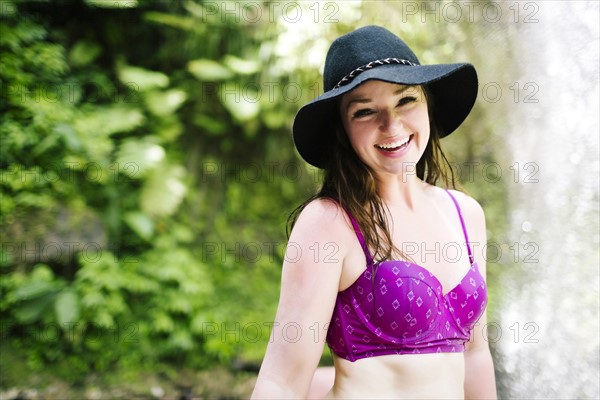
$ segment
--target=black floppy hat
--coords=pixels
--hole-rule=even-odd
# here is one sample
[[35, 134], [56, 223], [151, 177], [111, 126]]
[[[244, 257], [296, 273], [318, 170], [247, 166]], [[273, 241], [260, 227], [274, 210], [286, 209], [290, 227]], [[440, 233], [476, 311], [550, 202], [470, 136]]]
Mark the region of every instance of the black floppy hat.
[[377, 80], [406, 85], [426, 85], [430, 94], [433, 98], [433, 115], [441, 137], [449, 135], [462, 123], [472, 109], [477, 95], [478, 87], [477, 75], [473, 65], [468, 63], [425, 65], [420, 65], [419, 60], [410, 48], [398, 37], [386, 29], [378, 26], [365, 26], [340, 37], [332, 43], [327, 54], [324, 71], [324, 93], [301, 108], [296, 115], [293, 126], [293, 141], [301, 157], [310, 164], [319, 168], [326, 168], [328, 159], [334, 140], [334, 124], [337, 102], [340, 96], [349, 92], [367, 80]]

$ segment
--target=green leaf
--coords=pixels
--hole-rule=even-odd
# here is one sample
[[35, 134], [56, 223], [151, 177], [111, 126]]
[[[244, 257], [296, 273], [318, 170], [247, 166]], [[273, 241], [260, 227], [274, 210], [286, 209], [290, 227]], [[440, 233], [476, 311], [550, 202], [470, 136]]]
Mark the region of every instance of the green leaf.
[[125, 214], [124, 219], [125, 221], [132, 230], [142, 238], [146, 240], [150, 240], [154, 233], [154, 224], [153, 220], [143, 213], [139, 212], [130, 212]]
[[245, 60], [236, 56], [232, 55], [226, 55], [223, 61], [226, 66], [236, 73], [245, 75], [252, 74], [256, 73], [260, 71], [261, 65], [259, 62], [252, 60]]
[[155, 169], [150, 173], [144, 185], [141, 195], [141, 207], [143, 211], [152, 216], [167, 216], [173, 214], [181, 202], [187, 190], [185, 185], [182, 180], [185, 174], [184, 168], [180, 166], [165, 166]]
[[171, 317], [167, 313], [163, 312], [160, 312], [154, 316], [153, 323], [154, 321], [153, 327], [156, 332], [172, 332], [175, 326], [175, 325]]
[[56, 294], [55, 292], [49, 292], [40, 296], [17, 305], [13, 308], [13, 313], [16, 319], [21, 323], [27, 324], [39, 320], [52, 303], [55, 298]]
[[249, 88], [245, 88], [243, 93], [241, 92], [239, 84], [231, 83], [227, 83], [224, 91], [227, 95], [220, 96], [223, 104], [234, 118], [238, 121], [243, 122], [256, 118], [260, 111], [260, 101], [254, 101], [252, 100], [261, 98], [257, 91]]
[[198, 23], [198, 20], [190, 17], [186, 17], [165, 13], [152, 11], [144, 13], [144, 19], [152, 22], [180, 29], [187, 31], [193, 31], [201, 34], [206, 31], [206, 24]]
[[160, 72], [151, 71], [140, 67], [128, 66], [121, 66], [118, 70], [118, 76], [122, 83], [127, 84], [133, 84], [133, 87], [142, 92], [150, 89], [167, 87], [169, 84], [169, 80], [168, 76]]
[[221, 64], [213, 60], [207, 59], [199, 59], [188, 62], [188, 70], [197, 78], [204, 81], [220, 81], [229, 79], [233, 77], [233, 72]]
[[194, 124], [203, 129], [207, 134], [214, 135], [221, 135], [227, 132], [228, 125], [220, 119], [214, 118], [208, 115], [204, 114], [198, 114], [194, 119]]
[[80, 138], [84, 137], [87, 138], [91, 136], [106, 136], [122, 132], [126, 132], [138, 127], [144, 122], [145, 118], [143, 114], [139, 109], [124, 107], [120, 105], [99, 108], [99, 107], [79, 118], [75, 121], [74, 128], [79, 134]]
[[44, 296], [49, 294], [53, 294], [60, 290], [60, 286], [58, 282], [52, 281], [43, 281], [35, 280], [24, 285], [15, 290], [14, 294], [15, 300], [20, 301], [30, 300], [36, 298]]
[[69, 53], [69, 59], [72, 64], [76, 66], [84, 66], [94, 61], [102, 52], [102, 48], [96, 43], [84, 40], [80, 40], [71, 49]]
[[130, 178], [139, 178], [143, 177], [151, 170], [157, 167], [164, 159], [166, 154], [163, 147], [155, 143], [151, 138], [147, 138], [141, 139], [133, 139], [125, 140], [120, 147], [117, 154], [117, 161], [118, 165], [123, 166], [127, 165], [131, 167], [123, 170], [130, 175]]
[[130, 8], [134, 8], [138, 6], [137, 0], [84, 0], [88, 5], [93, 6], [100, 8], [119, 9]]
[[170, 114], [180, 107], [187, 98], [187, 95], [185, 91], [178, 89], [173, 89], [168, 91], [162, 92], [157, 91], [148, 93], [145, 98], [148, 108], [154, 115], [161, 116], [165, 116]]
[[59, 293], [54, 303], [54, 308], [56, 315], [57, 322], [63, 327], [67, 327], [71, 323], [77, 320], [79, 316], [79, 310], [80, 310], [78, 297], [72, 289], [65, 289]]

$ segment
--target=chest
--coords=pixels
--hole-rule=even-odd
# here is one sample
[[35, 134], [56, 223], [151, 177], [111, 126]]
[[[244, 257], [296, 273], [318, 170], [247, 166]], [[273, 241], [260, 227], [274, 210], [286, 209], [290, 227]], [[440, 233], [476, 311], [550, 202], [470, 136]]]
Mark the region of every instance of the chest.
[[436, 277], [444, 289], [448, 290], [456, 285], [467, 272], [470, 266], [469, 253], [464, 233], [458, 215], [446, 215], [434, 209], [429, 212], [424, 212], [416, 214], [406, 213], [397, 213], [391, 217], [390, 232], [394, 244], [402, 254], [395, 254], [393, 258], [407, 260], [422, 267]]

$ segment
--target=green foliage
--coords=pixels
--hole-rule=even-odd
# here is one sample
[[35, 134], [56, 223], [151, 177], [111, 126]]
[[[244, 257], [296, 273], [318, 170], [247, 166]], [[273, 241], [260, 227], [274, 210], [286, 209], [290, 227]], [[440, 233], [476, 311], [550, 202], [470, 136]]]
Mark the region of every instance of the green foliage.
[[[128, 9], [103, 7], [102, 2], [57, 3], [51, 12], [41, 3], [12, 4], [16, 13], [3, 16], [0, 39], [2, 95], [1, 145], [2, 191], [1, 331], [11, 350], [6, 359], [22, 358], [31, 372], [54, 366], [56, 373], [75, 383], [91, 372], [171, 362], [192, 367], [206, 367], [215, 362], [230, 363], [234, 358], [259, 359], [268, 336], [267, 323], [276, 303], [285, 214], [300, 200], [293, 183], [281, 179], [281, 167], [295, 160], [286, 129], [294, 104], [285, 104], [280, 97], [260, 102], [264, 64], [270, 60], [257, 57], [253, 39], [238, 27], [226, 24], [211, 31], [200, 29], [193, 12], [162, 8], [166, 6], [149, 1]], [[246, 341], [239, 332], [250, 323], [261, 326], [259, 343]], [[232, 340], [222, 339], [221, 330], [231, 325], [239, 331]], [[63, 20], [61, 16], [81, 13], [76, 19]], [[159, 53], [151, 38], [162, 42]], [[219, 40], [226, 31], [230, 42]]]

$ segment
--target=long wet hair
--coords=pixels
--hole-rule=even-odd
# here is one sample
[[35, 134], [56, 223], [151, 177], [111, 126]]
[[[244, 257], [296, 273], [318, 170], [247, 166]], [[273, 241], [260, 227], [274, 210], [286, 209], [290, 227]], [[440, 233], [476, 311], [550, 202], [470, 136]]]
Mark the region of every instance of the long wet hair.
[[[363, 235], [367, 246], [370, 251], [375, 262], [391, 260], [394, 255], [406, 260], [411, 259], [397, 248], [393, 243], [389, 227], [387, 208], [377, 191], [375, 175], [371, 168], [361, 161], [355, 152], [343, 127], [339, 113], [335, 112], [334, 119], [335, 139], [331, 148], [332, 153], [328, 164], [324, 170], [323, 184], [316, 194], [307, 199], [290, 214], [287, 225], [287, 232], [288, 238], [294, 225], [303, 209], [310, 203], [317, 199], [329, 199], [337, 203], [356, 220]], [[445, 186], [455, 188], [454, 174], [450, 164], [443, 152], [440, 145], [440, 133], [433, 117], [434, 106], [432, 97], [425, 86], [422, 86], [427, 102], [430, 127], [430, 136], [423, 154], [416, 166], [416, 177], [434, 186], [441, 179]]]

